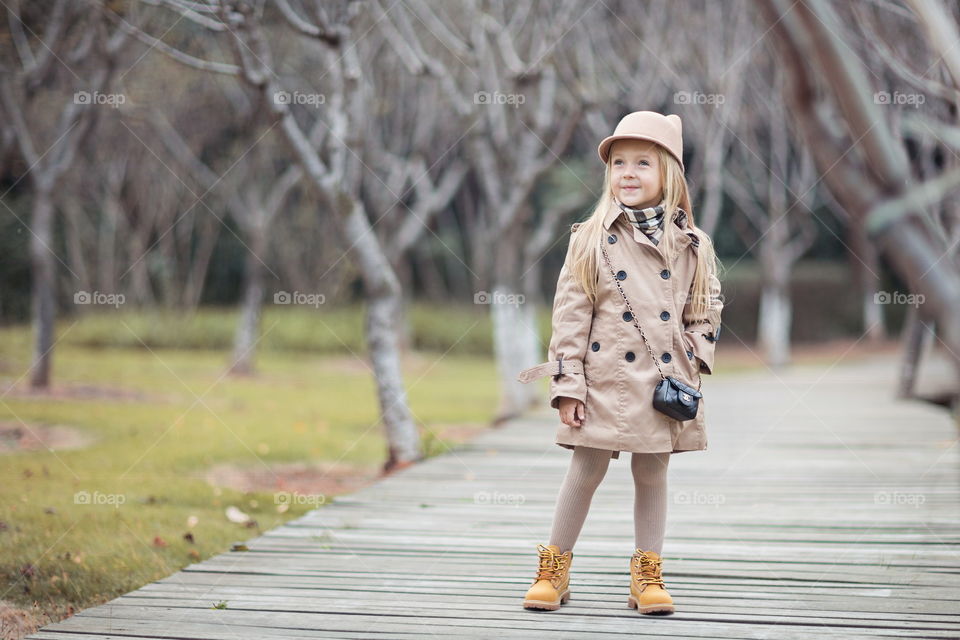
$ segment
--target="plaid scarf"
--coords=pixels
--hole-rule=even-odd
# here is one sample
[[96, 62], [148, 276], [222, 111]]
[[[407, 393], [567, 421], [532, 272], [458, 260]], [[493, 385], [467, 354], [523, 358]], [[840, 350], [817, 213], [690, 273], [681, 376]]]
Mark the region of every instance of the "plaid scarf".
[[[663, 233], [663, 223], [665, 216], [665, 209], [663, 200], [656, 206], [639, 209], [627, 206], [614, 197], [614, 200], [629, 221], [648, 236], [654, 245], [658, 245]], [[686, 228], [686, 212], [678, 208], [675, 224], [682, 229]]]

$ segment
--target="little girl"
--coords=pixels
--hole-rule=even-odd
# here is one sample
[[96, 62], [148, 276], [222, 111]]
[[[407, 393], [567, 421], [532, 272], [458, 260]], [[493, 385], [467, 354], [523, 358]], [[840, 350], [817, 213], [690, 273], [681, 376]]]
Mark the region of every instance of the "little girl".
[[721, 297], [715, 255], [710, 237], [695, 225], [682, 161], [682, 127], [680, 117], [639, 110], [622, 118], [612, 135], [600, 142], [598, 153], [605, 166], [603, 191], [591, 217], [572, 226], [569, 246], [556, 288], [548, 361], [519, 374], [523, 383], [551, 374], [551, 407], [558, 409], [562, 423], [556, 434], [556, 444], [573, 450], [570, 467], [560, 490], [549, 545], [538, 545], [539, 565], [536, 578], [524, 598], [524, 608], [556, 610], [570, 599], [569, 576], [573, 548], [585, 520], [593, 494], [606, 473], [610, 459], [630, 451], [634, 491], [635, 550], [630, 563], [631, 581], [628, 604], [643, 614], [673, 614], [674, 605], [661, 576], [661, 558], [667, 507], [667, 468], [671, 453], [707, 449], [704, 398], [700, 399], [696, 418], [681, 422], [653, 408], [653, 389], [668, 375], [699, 389], [699, 375], [712, 373], [715, 343], [720, 333]]

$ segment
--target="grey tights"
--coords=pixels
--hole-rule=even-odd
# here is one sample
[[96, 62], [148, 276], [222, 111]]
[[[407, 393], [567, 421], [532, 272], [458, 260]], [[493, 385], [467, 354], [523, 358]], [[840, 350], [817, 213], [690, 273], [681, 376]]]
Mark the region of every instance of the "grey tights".
[[[561, 553], [572, 549], [581, 531], [594, 493], [605, 475], [611, 459], [611, 452], [607, 450], [576, 446], [573, 452], [571, 463], [559, 493], [549, 544], [558, 545]], [[665, 533], [667, 498], [667, 471], [670, 453], [631, 453], [631, 467], [635, 488], [634, 513], [635, 535], [635, 548], [661, 553]]]

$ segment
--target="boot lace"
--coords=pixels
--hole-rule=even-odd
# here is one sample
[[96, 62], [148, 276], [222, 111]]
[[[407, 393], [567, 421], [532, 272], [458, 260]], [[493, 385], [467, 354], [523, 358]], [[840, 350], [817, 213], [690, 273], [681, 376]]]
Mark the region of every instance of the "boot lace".
[[561, 576], [566, 564], [567, 557], [554, 552], [549, 548], [541, 544], [538, 545], [539, 559], [539, 566], [535, 580], [541, 580], [545, 579], [553, 581]]
[[639, 551], [633, 555], [634, 577], [639, 587], [644, 587], [651, 584], [659, 585], [662, 589], [666, 587], [662, 579], [661, 566], [661, 559], [654, 559], [643, 552]]

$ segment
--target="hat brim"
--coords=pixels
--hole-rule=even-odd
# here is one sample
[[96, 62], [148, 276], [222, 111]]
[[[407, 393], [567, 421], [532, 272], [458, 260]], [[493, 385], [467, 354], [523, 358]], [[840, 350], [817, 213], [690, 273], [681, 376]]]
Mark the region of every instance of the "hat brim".
[[683, 160], [675, 155], [664, 141], [654, 136], [639, 134], [622, 134], [620, 135], [612, 135], [603, 139], [598, 147], [598, 154], [601, 160], [605, 165], [608, 161], [610, 149], [614, 141], [626, 139], [649, 141], [657, 144], [661, 146], [677, 160], [681, 167], [681, 170], [684, 170]]

